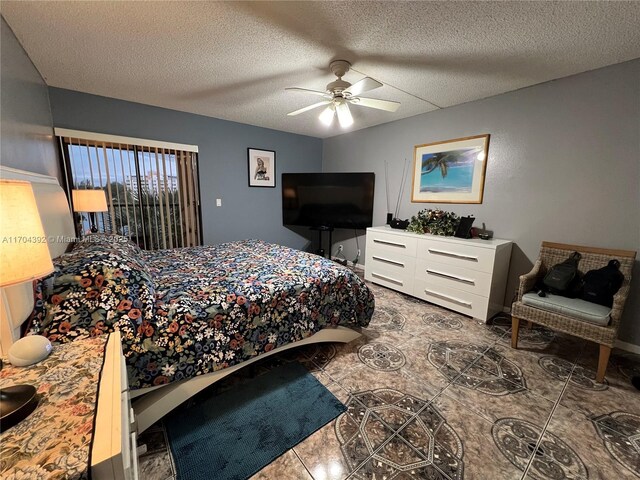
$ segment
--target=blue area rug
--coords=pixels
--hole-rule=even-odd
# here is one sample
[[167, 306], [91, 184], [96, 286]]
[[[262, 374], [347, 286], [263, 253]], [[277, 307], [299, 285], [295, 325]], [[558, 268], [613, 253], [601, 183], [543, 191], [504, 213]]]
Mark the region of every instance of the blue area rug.
[[279, 366], [257, 377], [248, 380], [224, 392], [199, 398], [194, 405], [179, 408], [165, 418], [165, 424], [179, 480], [243, 480], [249, 477], [345, 411], [346, 407], [299, 363], [294, 362]]

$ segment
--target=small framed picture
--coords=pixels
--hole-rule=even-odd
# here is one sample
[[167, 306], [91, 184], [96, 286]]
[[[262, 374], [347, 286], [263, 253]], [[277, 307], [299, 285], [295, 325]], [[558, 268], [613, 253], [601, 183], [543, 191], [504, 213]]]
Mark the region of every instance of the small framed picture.
[[276, 156], [275, 151], [248, 148], [248, 182], [250, 187], [275, 187], [276, 171]]
[[412, 202], [476, 204], [481, 204], [483, 200], [484, 180], [487, 162], [489, 139], [489, 134], [480, 135], [415, 146], [414, 151], [414, 166], [413, 173]]

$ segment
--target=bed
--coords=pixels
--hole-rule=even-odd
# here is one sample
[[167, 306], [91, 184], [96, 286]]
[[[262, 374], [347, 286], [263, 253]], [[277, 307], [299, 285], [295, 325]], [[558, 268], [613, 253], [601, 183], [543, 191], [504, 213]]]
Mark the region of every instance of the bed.
[[121, 333], [131, 396], [140, 432], [194, 394], [223, 377], [261, 358], [304, 344], [331, 341], [347, 342], [359, 337], [358, 328], [368, 326], [374, 307], [373, 296], [362, 280], [347, 268], [315, 255], [258, 240], [249, 240], [218, 245], [159, 251], [143, 251], [122, 237], [97, 235], [74, 245], [72, 250], [54, 258], [56, 270], [51, 278], [37, 282], [35, 307], [31, 328], [55, 342], [67, 342], [116, 330]]

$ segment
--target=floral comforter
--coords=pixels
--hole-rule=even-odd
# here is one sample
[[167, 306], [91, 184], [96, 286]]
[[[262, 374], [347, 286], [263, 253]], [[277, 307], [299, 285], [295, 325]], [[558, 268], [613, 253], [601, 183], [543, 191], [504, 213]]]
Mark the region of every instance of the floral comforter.
[[53, 281], [40, 281], [36, 290], [35, 330], [54, 341], [65, 342], [117, 329], [121, 331], [130, 387], [135, 389], [164, 384], [225, 368], [289, 343], [303, 339], [324, 328], [338, 325], [351, 326], [368, 326], [374, 307], [373, 296], [362, 280], [347, 268], [312, 254], [256, 240], [249, 240], [218, 245], [149, 252], [142, 252], [131, 243], [99, 242], [81, 242], [69, 253], [56, 259]]

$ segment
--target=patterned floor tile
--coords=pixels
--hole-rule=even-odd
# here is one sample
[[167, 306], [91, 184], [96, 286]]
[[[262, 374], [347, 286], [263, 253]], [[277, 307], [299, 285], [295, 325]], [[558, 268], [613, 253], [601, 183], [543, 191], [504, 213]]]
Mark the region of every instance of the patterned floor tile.
[[305, 365], [308, 363], [312, 363], [316, 367], [322, 369], [336, 356], [337, 349], [336, 345], [328, 343], [324, 343], [322, 344], [311, 345], [298, 349], [294, 349], [291, 351], [295, 360]]
[[[520, 326], [519, 333], [519, 347], [530, 349], [543, 349], [550, 345], [556, 336], [556, 333], [549, 329], [534, 324], [530, 329], [525, 322]], [[501, 316], [493, 320], [490, 330], [502, 343], [508, 344], [511, 340], [511, 319], [505, 316]]]
[[[244, 369], [221, 382], [216, 388], [225, 389], [285, 362], [299, 361], [348, 408], [347, 412], [328, 424], [260, 471], [253, 479], [292, 478], [307, 480], [377, 479], [499, 480], [621, 479], [640, 477], [640, 394], [630, 384], [630, 377], [640, 373], [640, 355], [612, 354], [606, 385], [594, 382], [598, 348], [578, 339], [537, 327], [530, 330], [522, 324], [518, 350], [509, 348], [511, 321], [502, 316], [489, 325], [370, 283], [376, 297], [376, 312], [370, 328], [363, 329], [363, 336], [349, 344], [313, 345], [286, 353]], [[159, 426], [142, 435], [151, 452], [140, 457], [142, 480], [172, 480], [176, 477]]]
[[491, 345], [481, 344], [475, 344], [464, 341], [442, 341], [438, 342], [430, 343], [427, 352], [427, 359], [439, 372], [448, 382], [456, 382], [464, 371], [481, 358], [485, 351], [489, 349]]
[[376, 307], [370, 324], [368, 328], [376, 330], [389, 331], [402, 331], [406, 324], [406, 316], [401, 313], [399, 309], [392, 306], [385, 301], [383, 305], [376, 305]]
[[[335, 428], [336, 421], [331, 422], [320, 429], [293, 448], [294, 451], [305, 467], [311, 474], [314, 479], [333, 480], [341, 480], [346, 479], [351, 472], [349, 465], [345, 459], [342, 452], [340, 443], [336, 435]], [[358, 450], [356, 449], [351, 456], [358, 457]], [[351, 463], [357, 463], [356, 458]], [[344, 415], [337, 419], [339, 420], [344, 417]]]
[[313, 478], [306, 469], [293, 450], [290, 450], [279, 457], [259, 472], [250, 478], [250, 480], [270, 480], [274, 479], [283, 480], [313, 480]]
[[612, 413], [591, 419], [596, 430], [610, 455], [633, 474], [640, 477], [640, 416], [624, 412], [612, 412]]
[[574, 385], [585, 390], [600, 391], [608, 389], [608, 381], [600, 383], [595, 380], [596, 371], [588, 369], [580, 365], [576, 365], [564, 359], [553, 356], [541, 356], [538, 361], [538, 365], [547, 373], [561, 382], [564, 383], [568, 380], [570, 384]]
[[368, 343], [359, 348], [358, 354], [360, 361], [372, 368], [376, 370], [389, 371], [394, 371], [403, 367], [406, 362], [406, 358], [402, 351], [392, 345], [384, 343]]
[[492, 434], [495, 444], [506, 458], [521, 471], [526, 472], [533, 478], [546, 479], [588, 479], [588, 470], [580, 456], [565, 442], [560, 438], [548, 431], [543, 433], [543, 427], [523, 419], [506, 417], [496, 421], [492, 429]]
[[514, 349], [499, 342], [492, 348], [495, 352], [516, 365], [522, 373], [527, 388], [534, 393], [554, 402], [560, 397], [566, 381], [566, 377], [571, 370], [578, 355], [574, 348], [559, 342], [555, 341], [541, 351], [533, 351], [519, 348]]
[[339, 380], [349, 373], [352, 370], [361, 364], [358, 354], [360, 348], [371, 341], [365, 333], [362, 336], [347, 344], [340, 344], [336, 345], [336, 355], [323, 367], [323, 371], [333, 378], [335, 380]]
[[162, 423], [156, 423], [150, 427], [138, 437], [138, 448], [145, 448], [145, 453], [139, 456], [139, 475], [141, 479], [148, 480], [175, 480], [175, 471], [169, 450], [168, 443], [165, 430]]
[[535, 423], [544, 425], [553, 409], [554, 403], [546, 398], [539, 396], [527, 389], [508, 394], [492, 395], [479, 390], [452, 384], [445, 390], [446, 394], [465, 406], [469, 411], [477, 413], [488, 421], [493, 422], [505, 416], [528, 419]]
[[[458, 435], [464, 451], [464, 478], [468, 480], [472, 479], [483, 480], [487, 479], [514, 480], [519, 479], [523, 473], [504, 457], [492, 440], [492, 423], [474, 413], [451, 397], [445, 392], [441, 395], [432, 404], [447, 420], [448, 424]], [[525, 456], [525, 461], [529, 458]]]
[[139, 446], [145, 445], [146, 450], [146, 454], [152, 454], [158, 452], [163, 452], [167, 450], [167, 443], [165, 431], [161, 423], [156, 423], [147, 429], [144, 433], [140, 435], [137, 442]]
[[611, 358], [611, 365], [615, 368], [626, 378], [630, 380], [633, 376], [640, 376], [640, 355], [637, 355], [624, 352], [615, 352]]
[[[420, 318], [426, 327], [421, 338], [427, 338], [432, 342], [450, 340], [455, 340], [492, 345], [498, 341], [498, 337], [490, 330], [491, 326], [475, 319], [463, 316], [440, 308], [439, 311], [429, 313]], [[461, 328], [450, 328], [451, 325], [457, 325], [457, 321], [461, 323]], [[428, 322], [424, 320], [426, 318], [430, 319]], [[444, 327], [445, 324], [449, 326]]]
[[459, 330], [463, 328], [463, 322], [464, 318], [460, 315], [452, 312], [443, 313], [439, 312], [430, 312], [422, 315], [422, 319], [425, 324], [430, 327], [442, 330]]
[[421, 377], [417, 377], [405, 368], [393, 371], [389, 371], [375, 370], [361, 362], [358, 366], [350, 370], [348, 374], [341, 378], [338, 382], [344, 389], [352, 393], [371, 389], [392, 387], [402, 391], [428, 400], [435, 397], [448, 383], [443, 379], [439, 377], [435, 383]]
[[[640, 416], [640, 392], [633, 387], [628, 377], [611, 362], [607, 371], [604, 385], [595, 383], [595, 373], [597, 366], [597, 354], [581, 357], [562, 397], [560, 403], [564, 406], [580, 412], [589, 417], [595, 417], [615, 411], [627, 411]], [[591, 388], [584, 387], [592, 384]]]
[[[587, 475], [579, 478], [604, 480], [640, 478], [640, 475], [632, 473], [624, 464], [633, 459], [633, 455], [627, 456], [621, 463], [615, 456], [623, 457], [623, 453], [614, 447], [611, 451], [607, 449], [607, 444], [612, 447], [613, 443], [622, 440], [621, 436], [616, 434], [604, 439], [598, 432], [597, 427], [591, 419], [578, 412], [559, 405], [550, 420], [547, 430], [543, 439], [548, 440], [551, 435], [560, 439], [581, 459], [587, 470]], [[557, 475], [531, 476], [527, 478], [540, 478], [545, 479], [568, 478]], [[556, 458], [563, 459], [562, 452], [555, 452]], [[625, 452], [630, 453], [636, 449], [633, 447]], [[639, 460], [636, 452], [635, 461]], [[635, 463], [636, 471], [639, 463]]]
[[336, 422], [336, 434], [341, 444], [345, 460], [353, 471], [352, 478], [360, 479], [381, 478], [395, 479], [402, 478], [423, 478], [462, 479], [464, 470], [462, 443], [455, 432], [447, 423], [443, 415], [434, 407], [429, 408], [427, 400], [393, 389], [377, 389], [355, 393], [351, 396], [348, 403], [349, 411]]
[[445, 388], [448, 384], [448, 379], [440, 373], [437, 367], [432, 364], [429, 360], [428, 355], [430, 345], [426, 339], [416, 339], [413, 341], [409, 342], [401, 347], [401, 349], [405, 355], [407, 362], [403, 368], [408, 374], [414, 377], [419, 381], [429, 386], [432, 390], [439, 391]]
[[166, 451], [140, 456], [138, 460], [139, 468], [139, 478], [143, 480], [175, 480], [176, 476], [172, 466], [172, 461], [169, 451], [165, 450]]

